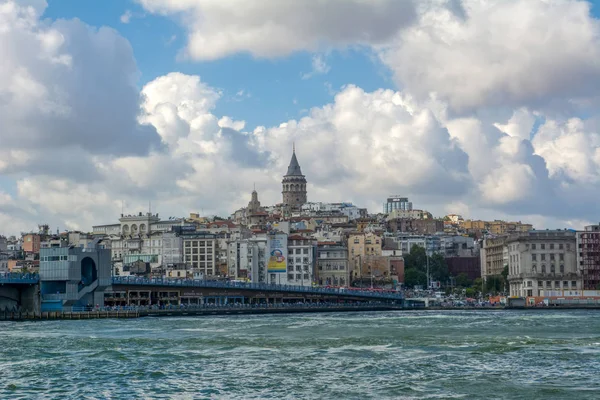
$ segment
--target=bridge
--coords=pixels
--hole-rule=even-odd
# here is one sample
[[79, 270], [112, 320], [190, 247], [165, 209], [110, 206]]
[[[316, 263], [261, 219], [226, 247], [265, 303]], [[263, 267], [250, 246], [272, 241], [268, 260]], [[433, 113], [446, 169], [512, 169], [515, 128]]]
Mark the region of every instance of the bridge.
[[[115, 276], [111, 279], [112, 284], [104, 293], [104, 306], [122, 306], [177, 305], [193, 305], [212, 304], [218, 305], [237, 304], [268, 304], [332, 302], [341, 303], [353, 303], [376, 302], [399, 305], [403, 304], [404, 297], [402, 293], [391, 291], [374, 291], [366, 289], [301, 286], [260, 283], [250, 283], [216, 280], [173, 279], [126, 276]], [[38, 274], [0, 274], [0, 287], [19, 287], [37, 285], [40, 281]], [[48, 300], [57, 295], [47, 294], [43, 299]]]

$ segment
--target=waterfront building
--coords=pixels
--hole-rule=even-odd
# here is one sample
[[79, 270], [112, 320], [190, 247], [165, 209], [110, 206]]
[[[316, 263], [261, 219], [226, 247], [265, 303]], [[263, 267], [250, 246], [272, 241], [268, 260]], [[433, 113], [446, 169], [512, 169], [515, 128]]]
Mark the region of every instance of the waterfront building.
[[418, 235], [398, 233], [394, 234], [387, 232], [385, 238], [385, 247], [396, 248], [401, 250], [401, 254], [409, 254], [414, 246], [418, 246], [424, 248], [427, 254], [431, 256], [442, 252], [442, 245], [441, 236], [435, 235]]
[[395, 210], [412, 210], [413, 208], [412, 202], [408, 202], [408, 198], [397, 195], [392, 195], [387, 198], [387, 202], [383, 204], [383, 213], [388, 214]]
[[41, 307], [42, 311], [59, 311], [76, 306], [97, 305], [104, 305], [104, 292], [111, 284], [111, 267], [110, 250], [100, 248], [92, 244], [88, 248], [64, 247], [48, 247], [40, 250], [40, 263], [39, 271], [40, 279]]
[[499, 276], [503, 273], [504, 268], [508, 266], [508, 249], [506, 245], [507, 240], [507, 236], [502, 236], [498, 237], [492, 237], [484, 239], [481, 246], [480, 251], [481, 278], [485, 280], [492, 276]]
[[298, 162], [295, 151], [295, 147], [294, 146], [292, 157], [287, 172], [282, 181], [282, 185], [283, 205], [290, 211], [299, 211], [303, 205], [307, 202], [307, 192], [306, 188], [307, 182], [305, 177], [302, 173], [301, 168]]
[[378, 287], [391, 285], [393, 286], [404, 282], [404, 258], [400, 256], [366, 255], [360, 255], [355, 258], [358, 266], [357, 272], [359, 273], [353, 278], [353, 284], [361, 287], [374, 286]]
[[476, 279], [481, 277], [481, 260], [479, 256], [453, 256], [451, 257], [446, 257], [445, 259], [449, 274], [454, 277], [464, 274], [472, 281]]
[[184, 252], [184, 262], [188, 265], [192, 267], [193, 271], [201, 273], [205, 276], [209, 277], [217, 275], [216, 262], [216, 235], [203, 232], [187, 232], [181, 235]]
[[162, 264], [164, 267], [168, 267], [183, 263], [183, 241], [177, 232], [164, 232], [161, 236], [160, 242], [162, 246]]
[[582, 277], [582, 288], [585, 290], [600, 290], [600, 225], [594, 225], [586, 226], [583, 231], [577, 232], [577, 265]]
[[319, 242], [317, 248], [317, 261], [316, 280], [319, 285], [342, 286], [348, 286], [350, 272], [348, 266], [348, 249], [337, 242], [327, 241], [329, 242]]
[[537, 231], [533, 230], [524, 235], [515, 235], [510, 237], [505, 241], [508, 249], [508, 277], [511, 296], [523, 297], [552, 296], [565, 290], [578, 290], [582, 288], [581, 278], [577, 266], [576, 241], [576, 231], [552, 230]]
[[227, 242], [227, 260], [228, 276], [233, 279], [241, 279], [248, 280], [254, 283], [261, 283], [266, 282], [266, 272], [265, 255], [267, 244], [267, 240], [266, 235], [257, 235], [248, 239], [240, 239]]
[[352, 281], [359, 278], [361, 274], [361, 268], [360, 257], [368, 256], [381, 256], [383, 244], [382, 246], [383, 238], [371, 232], [354, 232], [349, 235], [347, 243], [348, 243], [348, 248], [349, 266], [351, 270], [350, 279]]
[[9, 257], [8, 253], [4, 252], [0, 252], [0, 273], [5, 273], [9, 271], [8, 268], [8, 263]]
[[42, 236], [36, 233], [27, 233], [23, 235], [23, 251], [27, 254], [39, 254], [41, 246], [41, 242]]
[[287, 239], [288, 249], [287, 284], [305, 286], [312, 286], [315, 279], [314, 269], [315, 265], [317, 245], [315, 240], [309, 237], [297, 235], [289, 235]]

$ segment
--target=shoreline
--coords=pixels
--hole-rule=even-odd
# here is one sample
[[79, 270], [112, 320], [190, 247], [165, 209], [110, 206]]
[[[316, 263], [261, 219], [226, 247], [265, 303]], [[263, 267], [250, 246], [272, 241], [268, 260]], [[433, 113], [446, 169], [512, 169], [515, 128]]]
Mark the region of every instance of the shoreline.
[[151, 317], [170, 317], [193, 316], [197, 317], [210, 316], [259, 315], [274, 314], [307, 314], [341, 312], [371, 312], [394, 311], [470, 311], [474, 312], [483, 311], [505, 311], [509, 310], [520, 311], [581, 310], [600, 310], [600, 306], [581, 306], [525, 307], [497, 307], [481, 308], [447, 307], [410, 308], [391, 305], [379, 305], [366, 307], [357, 306], [341, 307], [313, 308], [301, 307], [279, 308], [226, 308], [181, 310], [177, 309], [169, 310], [104, 311], [62, 312], [44, 312], [40, 313], [24, 312], [0, 312], [0, 321], [33, 321], [56, 320], [121, 319]]

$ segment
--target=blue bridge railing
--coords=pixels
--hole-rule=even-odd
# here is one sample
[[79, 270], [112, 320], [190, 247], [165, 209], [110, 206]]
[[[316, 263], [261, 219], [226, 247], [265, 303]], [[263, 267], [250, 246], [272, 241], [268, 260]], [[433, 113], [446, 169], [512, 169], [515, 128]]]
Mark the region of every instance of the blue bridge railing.
[[[379, 299], [401, 300], [404, 296], [399, 292], [382, 292], [349, 288], [335, 288], [304, 286], [286, 285], [259, 283], [250, 283], [226, 281], [197, 280], [187, 279], [172, 279], [135, 277], [131, 276], [123, 277], [116, 276], [112, 278], [113, 285], [131, 285], [154, 286], [179, 287], [188, 287], [230, 289], [254, 290], [297, 293], [333, 295], [348, 297], [357, 297]], [[0, 284], [35, 284], [39, 282], [39, 274], [26, 274], [4, 273], [0, 275]]]
[[35, 284], [39, 282], [39, 275], [31, 273], [2, 273], [0, 276], [0, 284]]
[[180, 279], [146, 278], [128, 276], [126, 277], [113, 277], [113, 285], [130, 285], [155, 286], [180, 287], [216, 288], [223, 289], [232, 289], [255, 290], [301, 293], [334, 295], [348, 297], [359, 297], [379, 299], [401, 300], [403, 297], [402, 293], [396, 292], [380, 292], [356, 289], [318, 287], [256, 283], [251, 283], [224, 281]]

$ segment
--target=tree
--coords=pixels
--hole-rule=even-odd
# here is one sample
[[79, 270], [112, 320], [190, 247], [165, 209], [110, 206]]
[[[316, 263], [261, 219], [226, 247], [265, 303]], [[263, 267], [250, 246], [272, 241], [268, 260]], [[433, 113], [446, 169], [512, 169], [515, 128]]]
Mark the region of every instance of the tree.
[[413, 287], [418, 285], [425, 286], [427, 282], [426, 274], [425, 273], [414, 268], [410, 268], [405, 270], [405, 286], [409, 287]]
[[410, 253], [404, 256], [405, 265], [405, 269], [415, 269], [422, 272], [426, 271], [427, 256], [425, 250], [422, 246], [415, 246], [417, 245], [411, 247]]
[[461, 287], [465, 287], [465, 288], [471, 285], [471, 281], [465, 273], [460, 273], [456, 278], [456, 285]]
[[476, 289], [472, 288], [467, 288], [465, 291], [465, 293], [466, 297], [471, 298], [472, 298], [476, 297], [477, 293]]
[[502, 283], [504, 284], [502, 290], [503, 290], [508, 287], [509, 287], [508, 276], [509, 272], [508, 265], [506, 265], [503, 270], [501, 274], [503, 278], [504, 282]]
[[440, 254], [435, 254], [430, 258], [429, 263], [430, 278], [434, 281], [439, 281], [444, 283], [448, 281], [449, 277], [450, 276], [445, 258]]

